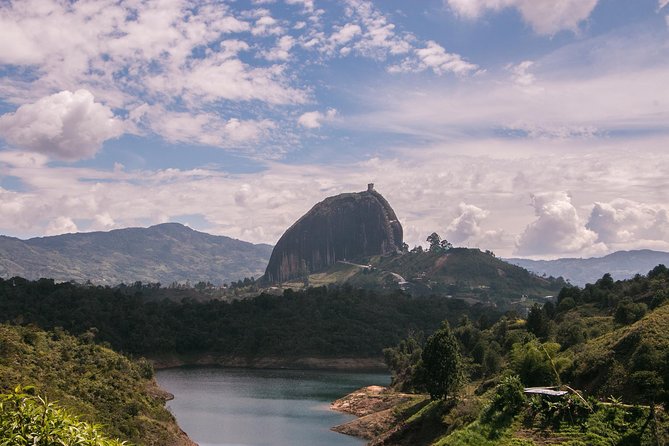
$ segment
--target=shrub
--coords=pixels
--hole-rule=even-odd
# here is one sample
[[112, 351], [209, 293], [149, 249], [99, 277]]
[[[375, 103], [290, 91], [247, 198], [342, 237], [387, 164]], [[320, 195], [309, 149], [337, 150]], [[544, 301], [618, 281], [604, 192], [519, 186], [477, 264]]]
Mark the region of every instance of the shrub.
[[55, 405], [38, 396], [28, 394], [34, 389], [30, 387], [23, 388], [17, 387], [12, 394], [0, 394], [0, 444], [16, 446], [53, 446], [57, 445], [78, 446], [120, 446], [128, 444], [107, 438], [100, 433], [99, 426], [80, 421]]

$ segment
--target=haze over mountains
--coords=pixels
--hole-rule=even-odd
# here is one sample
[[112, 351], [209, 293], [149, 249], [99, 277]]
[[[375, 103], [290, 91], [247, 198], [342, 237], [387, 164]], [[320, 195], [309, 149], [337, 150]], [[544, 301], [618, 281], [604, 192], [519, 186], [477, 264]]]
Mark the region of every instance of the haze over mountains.
[[94, 283], [111, 285], [139, 281], [151, 283], [159, 282], [164, 286], [174, 282], [191, 282], [208, 281], [216, 285], [253, 276], [257, 278], [263, 274], [272, 249], [271, 245], [250, 243], [223, 236], [216, 236], [197, 231], [177, 223], [167, 223], [144, 228], [128, 228], [102, 232], [78, 233], [22, 240], [12, 237], [0, 236], [0, 277], [22, 276], [28, 279], [51, 278], [61, 281], [75, 280], [82, 282], [89, 280]]
[[505, 259], [510, 263], [517, 265], [537, 274], [557, 277], [561, 276], [575, 285], [582, 286], [588, 283], [593, 283], [607, 272], [616, 280], [621, 280], [630, 278], [637, 274], [645, 274], [659, 264], [669, 265], [669, 253], [650, 250], [633, 250], [631, 251], [618, 251], [599, 258], [562, 258], [554, 260], [535, 260], [515, 258]]

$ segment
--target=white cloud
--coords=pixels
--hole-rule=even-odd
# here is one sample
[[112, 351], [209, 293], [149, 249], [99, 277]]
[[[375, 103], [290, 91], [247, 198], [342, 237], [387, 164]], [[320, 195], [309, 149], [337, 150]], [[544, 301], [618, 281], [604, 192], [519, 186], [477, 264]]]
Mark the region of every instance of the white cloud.
[[597, 242], [597, 234], [585, 227], [571, 201], [571, 197], [563, 192], [538, 194], [532, 196], [532, 203], [537, 219], [528, 225], [518, 239], [516, 254], [521, 255], [543, 255], [550, 254], [555, 255], [606, 252], [606, 245]]
[[664, 243], [665, 249], [669, 244], [669, 216], [667, 207], [642, 203], [624, 199], [617, 199], [610, 202], [596, 202], [592, 210], [586, 227], [598, 234], [598, 240], [617, 249], [624, 249], [641, 241], [650, 242], [656, 246]]
[[337, 113], [336, 109], [329, 109], [324, 113], [318, 111], [306, 112], [298, 118], [298, 124], [306, 128], [311, 129], [318, 128], [322, 126], [323, 121], [330, 121], [334, 119]]
[[414, 37], [406, 33], [397, 33], [395, 25], [388, 20], [388, 18], [375, 8], [373, 3], [367, 0], [346, 0], [347, 12], [347, 17], [354, 17], [358, 20], [362, 30], [361, 36], [352, 46], [362, 55], [379, 59], [383, 59], [390, 55], [399, 55], [408, 53], [412, 49], [411, 41]]
[[362, 32], [361, 28], [357, 24], [349, 23], [339, 28], [331, 35], [330, 39], [334, 45], [343, 45], [348, 43], [355, 37], [361, 34]]
[[273, 61], [284, 61], [289, 60], [291, 56], [290, 51], [295, 43], [295, 39], [291, 36], [285, 35], [278, 39], [276, 46], [270, 50], [262, 53], [263, 57], [268, 60]]
[[458, 207], [460, 213], [449, 225], [446, 230], [446, 238], [453, 243], [457, 244], [465, 241], [473, 237], [478, 237], [483, 233], [480, 225], [482, 221], [488, 217], [489, 212], [474, 205], [464, 203], [460, 203]]
[[478, 69], [477, 65], [465, 61], [459, 54], [447, 53], [443, 47], [434, 41], [428, 41], [426, 48], [413, 49], [414, 57], [406, 59], [399, 64], [389, 67], [389, 72], [418, 72], [430, 69], [436, 74], [453, 73], [459, 75], [463, 75], [468, 74]]
[[312, 0], [286, 0], [286, 3], [292, 5], [301, 5], [304, 9], [305, 11], [309, 12], [313, 12], [314, 8], [314, 1]]
[[663, 8], [667, 5], [669, 4], [669, 0], [658, 0], [658, 10]]
[[[655, 152], [630, 160], [626, 142], [594, 152], [590, 143], [568, 149], [572, 142], [543, 144], [535, 150], [510, 154], [511, 149], [531, 146], [528, 141], [458, 143], [460, 155], [452, 153], [453, 143], [429, 150], [411, 147], [388, 158], [371, 158], [364, 162], [323, 165], [266, 163], [255, 173], [235, 174], [210, 168], [190, 169], [137, 170], [126, 168], [97, 169], [48, 166], [39, 160], [29, 161], [21, 152], [0, 152], [0, 173], [20, 179], [21, 191], [0, 190], [0, 234], [43, 235], [51, 222], [62, 216], [77, 222], [80, 231], [143, 225], [173, 220], [181, 215], [200, 215], [209, 225], [197, 229], [257, 242], [275, 243], [283, 232], [315, 203], [329, 196], [344, 192], [364, 190], [368, 182], [373, 182], [394, 208], [405, 230], [405, 240], [411, 246], [424, 243], [427, 235], [434, 231], [449, 237], [445, 231], [454, 218], [464, 214], [453, 226], [463, 236], [474, 233], [463, 244], [492, 250], [502, 256], [511, 256], [515, 248], [515, 239], [528, 225], [545, 231], [536, 237], [549, 240], [544, 252], [535, 244], [535, 256], [556, 256], [554, 244], [565, 247], [596, 233], [584, 227], [585, 222], [574, 216], [575, 209], [586, 218], [594, 202], [610, 203], [619, 196], [658, 210], [657, 224], [644, 229], [644, 239], [613, 247], [637, 248], [660, 247], [656, 241], [662, 239], [660, 210], [666, 207], [666, 180], [669, 176], [669, 154], [665, 150], [668, 140], [640, 142], [639, 147], [653, 147]], [[556, 201], [566, 201], [565, 212], [539, 217], [527, 203], [528, 192], [552, 189], [573, 191], [571, 199], [559, 193]], [[578, 220], [576, 228], [559, 240], [550, 221], [561, 227], [564, 221]], [[584, 251], [568, 253], [572, 255], [600, 254], [601, 242], [593, 241]], [[478, 210], [457, 206], [462, 201], [489, 213], [485, 219]], [[517, 172], [525, 172], [526, 181], [514, 181]], [[476, 146], [486, 146], [485, 156], [477, 154]]]
[[283, 33], [283, 29], [279, 21], [278, 21], [269, 15], [269, 11], [263, 10], [263, 14], [255, 21], [254, 25], [251, 30], [251, 33], [256, 36], [279, 35]]
[[68, 233], [73, 233], [78, 232], [77, 225], [69, 218], [64, 216], [60, 216], [55, 219], [49, 223], [45, 231], [45, 235], [56, 235]]
[[270, 120], [242, 120], [235, 118], [225, 119], [214, 113], [194, 113], [166, 111], [160, 107], [156, 108], [147, 107], [141, 119], [147, 119], [147, 124], [152, 130], [161, 135], [169, 142], [193, 142], [204, 145], [227, 148], [243, 148], [267, 136], [267, 132], [274, 128], [275, 124]]
[[0, 117], [0, 134], [9, 143], [17, 147], [46, 154], [53, 157], [66, 160], [77, 160], [93, 157], [104, 141], [121, 135], [123, 131], [123, 123], [115, 117], [109, 108], [95, 101], [93, 96], [88, 90], [78, 90], [75, 92], [65, 91], [43, 98], [32, 104], [21, 105], [14, 113], [8, 113]]
[[512, 7], [517, 9], [528, 24], [539, 34], [552, 35], [562, 30], [569, 30], [577, 32], [580, 23], [588, 18], [597, 4], [599, 0], [445, 0], [452, 10], [464, 17], [475, 20], [488, 10], [498, 11], [505, 8]]
[[512, 76], [512, 80], [517, 84], [524, 87], [530, 86], [536, 81], [536, 77], [529, 70], [535, 62], [529, 61], [524, 61], [516, 65], [507, 65], [507, 69], [511, 72]]
[[[0, 77], [0, 99], [19, 105], [32, 102], [60, 90], [86, 89], [106, 106], [130, 112], [142, 101], [167, 110], [179, 108], [195, 117], [220, 106], [224, 111], [219, 120], [231, 122], [262, 121], [268, 106], [305, 103], [307, 95], [306, 89], [291, 87], [295, 79], [283, 64], [254, 63], [253, 57], [243, 63], [239, 56], [241, 51], [252, 52], [258, 57], [264, 50], [271, 60], [284, 61], [292, 43], [287, 36], [281, 38], [275, 51], [256, 45], [250, 45], [236, 36], [249, 38], [249, 31], [258, 35], [277, 35], [284, 28], [267, 10], [257, 10], [251, 14], [233, 13], [233, 7], [222, 3], [205, 4], [188, 0], [171, 0], [140, 2], [118, 2], [114, 0], [100, 0], [96, 2], [69, 2], [32, 0], [0, 5], [0, 28], [4, 31], [0, 46], [0, 64], [22, 65], [18, 72], [30, 71], [30, 80], [17, 74]], [[234, 104], [244, 101], [257, 101], [253, 108], [247, 107], [258, 119], [248, 118]], [[133, 132], [140, 133], [145, 129], [140, 127]], [[73, 153], [60, 156], [74, 158]]]

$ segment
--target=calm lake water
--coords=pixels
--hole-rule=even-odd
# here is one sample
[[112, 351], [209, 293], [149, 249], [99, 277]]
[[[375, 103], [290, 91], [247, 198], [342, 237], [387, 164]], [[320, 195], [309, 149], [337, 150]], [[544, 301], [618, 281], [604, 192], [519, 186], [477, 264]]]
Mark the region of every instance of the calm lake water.
[[354, 373], [319, 371], [227, 369], [222, 368], [181, 368], [157, 371], [157, 381], [162, 387], [175, 395], [175, 399], [168, 402], [168, 406], [175, 416], [180, 426], [199, 446], [364, 446], [365, 441], [330, 431], [331, 427], [348, 421], [356, 417], [329, 410], [329, 403], [361, 387], [369, 385], [388, 385], [390, 376], [384, 374]]

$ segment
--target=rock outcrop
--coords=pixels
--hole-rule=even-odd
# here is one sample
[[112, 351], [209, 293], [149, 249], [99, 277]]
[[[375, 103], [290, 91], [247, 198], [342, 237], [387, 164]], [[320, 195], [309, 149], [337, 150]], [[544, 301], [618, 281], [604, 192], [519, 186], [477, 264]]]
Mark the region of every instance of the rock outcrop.
[[365, 257], [390, 253], [401, 249], [403, 242], [403, 231], [395, 213], [383, 196], [374, 190], [373, 184], [369, 184], [367, 191], [356, 193], [346, 193], [328, 198], [317, 204], [286, 231], [275, 246], [264, 276], [265, 280], [271, 283], [282, 282], [300, 277], [307, 273], [319, 271], [339, 261], [346, 260], [354, 260]]

